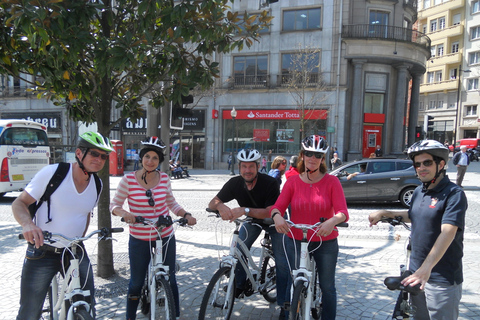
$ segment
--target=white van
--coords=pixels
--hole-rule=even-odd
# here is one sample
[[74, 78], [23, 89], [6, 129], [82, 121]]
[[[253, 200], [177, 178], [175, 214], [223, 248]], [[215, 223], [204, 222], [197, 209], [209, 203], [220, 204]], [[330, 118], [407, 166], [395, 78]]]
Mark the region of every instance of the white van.
[[48, 143], [47, 131], [46, 127], [36, 122], [24, 120], [5, 120], [0, 120], [0, 196], [3, 196], [6, 192], [15, 191], [22, 191], [40, 169], [49, 164], [50, 150]]

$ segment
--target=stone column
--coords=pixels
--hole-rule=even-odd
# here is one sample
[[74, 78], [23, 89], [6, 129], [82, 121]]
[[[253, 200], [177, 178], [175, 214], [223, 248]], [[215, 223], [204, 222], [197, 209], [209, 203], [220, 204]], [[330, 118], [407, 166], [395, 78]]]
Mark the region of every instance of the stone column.
[[409, 146], [415, 142], [415, 128], [418, 123], [419, 104], [420, 86], [421, 74], [415, 73], [412, 78], [412, 85], [411, 94], [410, 107], [408, 127], [408, 137], [407, 141]]
[[395, 100], [395, 105], [393, 115], [394, 119], [393, 123], [393, 127], [392, 146], [391, 153], [394, 155], [403, 155], [404, 146], [405, 142], [404, 127], [404, 118], [406, 114], [405, 110], [406, 106], [406, 102], [408, 81], [407, 82], [408, 74], [408, 66], [404, 64], [397, 67], [397, 88]]
[[360, 60], [354, 59], [352, 62], [354, 67], [353, 82], [352, 96], [350, 110], [350, 127], [349, 148], [347, 154], [347, 161], [351, 161], [357, 159], [362, 158], [362, 133], [364, 116], [363, 118], [363, 66], [366, 60]]

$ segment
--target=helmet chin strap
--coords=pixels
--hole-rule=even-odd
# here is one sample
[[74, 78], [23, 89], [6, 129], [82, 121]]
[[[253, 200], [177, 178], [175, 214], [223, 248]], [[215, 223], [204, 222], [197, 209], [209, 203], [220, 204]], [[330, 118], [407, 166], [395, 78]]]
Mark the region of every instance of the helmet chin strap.
[[309, 176], [310, 173], [314, 173], [320, 169], [318, 168], [314, 170], [310, 170], [310, 169], [306, 167], [307, 179], [311, 181], [312, 181]]
[[141, 178], [145, 183], [146, 184], [147, 184], [146, 177], [149, 174], [156, 171], [156, 169], [151, 171], [149, 171], [145, 169], [144, 170], [144, 171], [141, 177]]
[[88, 149], [86, 149], [82, 158], [82, 160], [80, 160], [76, 155], [75, 158], [80, 168], [84, 173], [84, 174], [88, 176], [86, 180], [87, 181], [89, 181], [92, 174], [97, 172], [88, 172], [83, 164], [83, 161], [86, 156]]

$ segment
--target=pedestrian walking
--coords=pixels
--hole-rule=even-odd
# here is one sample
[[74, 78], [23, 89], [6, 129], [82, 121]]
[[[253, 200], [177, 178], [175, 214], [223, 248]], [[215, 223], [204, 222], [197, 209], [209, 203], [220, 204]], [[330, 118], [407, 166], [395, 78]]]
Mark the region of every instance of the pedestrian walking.
[[467, 149], [468, 148], [464, 145], [459, 148], [461, 152], [457, 152], [454, 156], [452, 160], [453, 164], [457, 167], [457, 171], [456, 184], [461, 187], [462, 187], [462, 183], [468, 166], [470, 164], [470, 160], [468, 154], [466, 153]]
[[140, 158], [136, 150], [134, 152], [134, 167], [133, 171], [135, 171], [139, 169], [139, 162]]
[[377, 145], [376, 148], [375, 152], [373, 153], [375, 153], [375, 157], [381, 157], [383, 156], [383, 152], [380, 145]]

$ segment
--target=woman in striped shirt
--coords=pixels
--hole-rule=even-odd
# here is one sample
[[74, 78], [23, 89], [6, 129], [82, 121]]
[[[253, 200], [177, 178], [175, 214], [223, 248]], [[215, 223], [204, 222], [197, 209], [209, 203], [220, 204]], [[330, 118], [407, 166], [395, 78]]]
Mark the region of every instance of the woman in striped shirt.
[[[144, 283], [150, 259], [150, 248], [155, 242], [158, 233], [149, 226], [142, 224], [135, 224], [135, 216], [141, 216], [147, 219], [156, 221], [159, 216], [168, 216], [170, 211], [180, 217], [185, 217], [190, 225], [196, 224], [196, 219], [182, 208], [176, 201], [172, 193], [169, 176], [165, 173], [155, 170], [164, 159], [163, 149], [166, 147], [158, 137], [148, 137], [142, 142], [143, 146], [140, 152], [142, 168], [123, 176], [117, 188], [116, 193], [109, 208], [113, 215], [122, 217], [130, 226], [129, 250], [130, 270], [130, 279], [127, 300], [126, 320], [131, 320], [135, 319], [142, 287]], [[164, 263], [169, 266], [170, 274], [169, 279], [175, 299], [177, 318], [180, 314], [178, 287], [176, 282], [175, 271], [176, 243], [172, 225], [170, 227], [163, 229], [161, 236], [163, 245]], [[128, 200], [129, 211], [123, 209], [124, 200]]]

